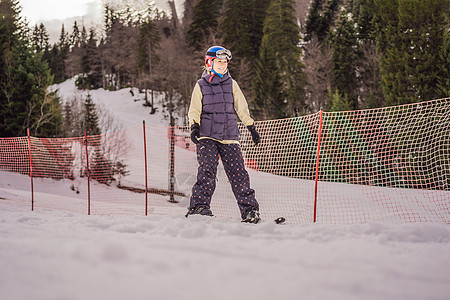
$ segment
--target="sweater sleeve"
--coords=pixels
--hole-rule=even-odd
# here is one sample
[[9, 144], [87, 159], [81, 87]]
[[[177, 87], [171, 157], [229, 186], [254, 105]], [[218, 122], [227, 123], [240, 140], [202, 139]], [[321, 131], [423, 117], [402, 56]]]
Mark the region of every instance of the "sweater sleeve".
[[244, 95], [241, 90], [237, 82], [233, 79], [233, 85], [234, 107], [237, 114], [240, 119], [244, 124], [246, 126], [252, 125], [255, 121], [251, 118], [247, 102]]
[[191, 100], [188, 115], [189, 121], [189, 125], [191, 125], [195, 123], [200, 124], [200, 117], [202, 110], [202, 97], [203, 97], [200, 86], [197, 82], [192, 93]]

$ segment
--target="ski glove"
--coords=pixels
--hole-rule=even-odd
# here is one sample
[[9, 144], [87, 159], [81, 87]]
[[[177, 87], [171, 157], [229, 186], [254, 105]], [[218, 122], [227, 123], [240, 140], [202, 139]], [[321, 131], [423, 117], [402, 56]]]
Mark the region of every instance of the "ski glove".
[[255, 125], [253, 124], [254, 125], [247, 126], [247, 127], [251, 134], [252, 138], [252, 139], [254, 142], [256, 146], [260, 141], [260, 136], [256, 129]]
[[198, 144], [198, 139], [200, 136], [200, 125], [197, 123], [195, 123], [191, 125], [191, 139], [194, 144]]

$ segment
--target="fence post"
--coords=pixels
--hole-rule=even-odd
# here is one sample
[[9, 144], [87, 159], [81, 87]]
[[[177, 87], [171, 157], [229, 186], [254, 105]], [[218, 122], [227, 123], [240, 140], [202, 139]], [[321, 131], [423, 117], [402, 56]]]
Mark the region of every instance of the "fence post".
[[315, 187], [315, 191], [314, 210], [314, 223], [316, 222], [317, 210], [317, 198], [318, 182], [319, 164], [319, 160], [321, 141], [322, 124], [323, 116], [323, 109], [321, 106], [320, 115], [319, 125], [318, 134], [318, 143], [316, 161], [316, 170]]
[[87, 174], [87, 178], [88, 192], [88, 215], [90, 215], [90, 176], [89, 165], [88, 148], [87, 132], [85, 130], [85, 140], [84, 138], [86, 154]]
[[144, 150], [144, 154], [145, 172], [145, 216], [149, 215], [148, 214], [148, 182], [147, 163], [147, 155], [146, 140], [145, 121], [144, 119], [143, 121], [143, 132]]
[[170, 125], [169, 130], [170, 155], [169, 178], [169, 186], [170, 198], [168, 202], [172, 203], [176, 203], [179, 201], [176, 201], [174, 197], [175, 179], [175, 127], [174, 125]]
[[34, 211], [34, 194], [33, 175], [33, 171], [32, 158], [31, 145], [31, 141], [29, 128], [27, 129], [28, 141], [29, 159], [30, 170], [31, 186], [31, 210]]

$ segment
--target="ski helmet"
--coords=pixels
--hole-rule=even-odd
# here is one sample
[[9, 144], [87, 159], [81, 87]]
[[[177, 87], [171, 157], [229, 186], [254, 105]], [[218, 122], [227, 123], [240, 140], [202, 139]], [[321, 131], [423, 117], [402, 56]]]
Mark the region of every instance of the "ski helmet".
[[225, 47], [217, 46], [212, 46], [206, 51], [205, 58], [205, 64], [208, 71], [212, 71], [213, 61], [216, 58], [222, 59], [226, 58], [228, 62], [231, 60], [232, 56], [231, 51], [224, 48]]

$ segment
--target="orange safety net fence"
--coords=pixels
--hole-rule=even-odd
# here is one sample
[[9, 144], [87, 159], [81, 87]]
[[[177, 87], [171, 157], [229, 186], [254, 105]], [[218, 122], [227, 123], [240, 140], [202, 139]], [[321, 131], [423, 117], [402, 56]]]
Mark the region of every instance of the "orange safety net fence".
[[[426, 222], [450, 223], [450, 98], [399, 106], [346, 112], [323, 112], [295, 118], [257, 122], [256, 126], [261, 136], [261, 143], [255, 147], [245, 126], [239, 124], [241, 132], [241, 146], [253, 189], [259, 202], [262, 218], [268, 220], [283, 216], [291, 223], [306, 223], [316, 221], [321, 223], [348, 224], [375, 221], [397, 223]], [[197, 163], [194, 144], [190, 140], [189, 128], [144, 125], [104, 135], [70, 138], [38, 138], [32, 137], [0, 138], [0, 201], [29, 206], [35, 210], [46, 208], [93, 214], [171, 214], [182, 215], [186, 213], [192, 187], [196, 181]], [[240, 215], [227, 178], [220, 162], [211, 207], [215, 216], [239, 219]]]

